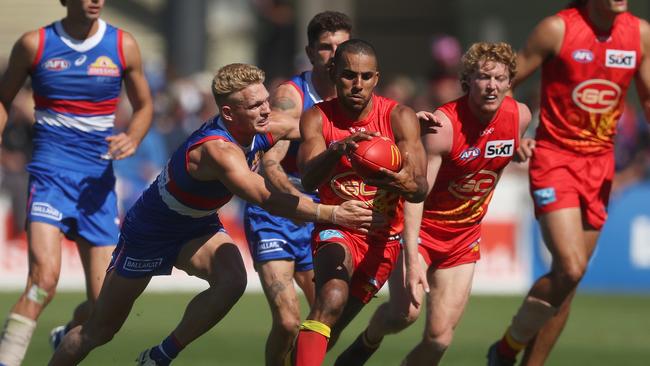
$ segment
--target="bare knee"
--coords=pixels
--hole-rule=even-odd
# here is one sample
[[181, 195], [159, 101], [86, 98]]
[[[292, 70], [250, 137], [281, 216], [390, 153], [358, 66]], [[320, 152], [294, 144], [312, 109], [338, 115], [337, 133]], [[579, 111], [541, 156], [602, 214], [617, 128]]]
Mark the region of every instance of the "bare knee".
[[427, 329], [423, 335], [422, 344], [433, 352], [440, 353], [445, 352], [450, 345], [453, 339], [454, 331], [450, 326], [445, 328], [435, 329]]
[[558, 269], [554, 270], [554, 277], [558, 285], [566, 288], [571, 290], [577, 286], [583, 277], [586, 272], [587, 264], [586, 259], [581, 259], [579, 260], [574, 260], [567, 264], [560, 266]]
[[386, 310], [387, 311], [383, 312], [385, 316], [384, 321], [388, 329], [391, 333], [395, 333], [400, 331], [408, 327], [412, 324], [416, 322], [420, 314], [420, 309], [413, 306], [409, 306], [408, 309], [396, 309], [392, 308], [389, 304], [385, 304], [386, 306]]
[[295, 316], [293, 315], [286, 315], [281, 317], [277, 323], [277, 329], [284, 334], [288, 336], [296, 335], [298, 332], [300, 324], [300, 320], [299, 316]]
[[[247, 286], [247, 277], [244, 273], [244, 275], [232, 276], [227, 279], [220, 281], [211, 282], [211, 288], [219, 287], [220, 290], [225, 291], [228, 296], [232, 298], [239, 299], [244, 293]], [[222, 292], [219, 293], [222, 294]]]
[[105, 325], [92, 327], [85, 326], [87, 325], [82, 326], [80, 335], [81, 335], [82, 342], [93, 348], [101, 346], [111, 341], [119, 329], [119, 328], [114, 325], [110, 324]]

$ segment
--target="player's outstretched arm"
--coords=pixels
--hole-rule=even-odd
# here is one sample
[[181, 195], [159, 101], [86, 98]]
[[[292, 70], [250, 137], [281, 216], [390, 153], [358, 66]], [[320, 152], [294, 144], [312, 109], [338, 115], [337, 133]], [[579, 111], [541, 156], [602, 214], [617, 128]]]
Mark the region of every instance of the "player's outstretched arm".
[[153, 103], [149, 87], [144, 75], [139, 47], [133, 37], [128, 32], [123, 32], [123, 51], [126, 63], [124, 73], [124, 83], [128, 97], [133, 109], [133, 114], [127, 131], [106, 138], [109, 143], [109, 149], [108, 154], [115, 160], [123, 159], [132, 155], [135, 153], [140, 143], [146, 134], [152, 122], [153, 110]]
[[35, 60], [39, 44], [39, 31], [30, 31], [17, 40], [13, 47], [7, 68], [2, 76], [0, 80], [0, 145], [2, 142], [2, 135], [8, 119], [8, 114], [13, 100], [26, 80], [32, 65]]
[[[270, 183], [273, 188], [282, 192], [298, 195], [302, 194], [289, 179], [281, 164], [289, 149], [290, 142], [286, 140], [279, 140], [264, 155], [262, 159], [263, 174]], [[302, 99], [295, 87], [290, 84], [286, 83], [278, 87], [271, 99], [271, 104], [272, 116], [279, 114], [283, 115], [295, 125], [297, 131], [299, 128], [299, 122], [302, 111]]]
[[322, 131], [322, 118], [320, 112], [316, 106], [304, 112], [300, 121], [300, 131], [302, 139], [298, 155], [298, 166], [302, 176], [302, 182], [303, 186], [307, 191], [311, 191], [315, 189], [330, 177], [334, 168], [343, 155], [358, 147], [357, 142], [363, 140], [368, 140], [379, 134], [370, 132], [366, 133], [362, 132], [355, 133], [343, 140], [331, 143], [330, 146], [326, 146]]
[[367, 231], [371, 224], [380, 220], [360, 201], [348, 201], [339, 206], [316, 204], [310, 198], [296, 196], [281, 192], [273, 192], [269, 190], [263, 178], [259, 175], [249, 170], [245, 157], [239, 148], [231, 143], [217, 140], [207, 142], [191, 152], [189, 167], [190, 173], [195, 179], [204, 180], [219, 180], [234, 194], [247, 201], [258, 205], [273, 214], [303, 221], [312, 221], [324, 223], [331, 223], [362, 231]]
[[646, 120], [650, 122], [650, 24], [644, 20], [640, 20], [641, 49], [642, 54], [639, 68], [635, 76], [635, 83], [640, 102], [644, 112]]
[[396, 143], [403, 158], [403, 163], [402, 168], [399, 172], [395, 173], [384, 168], [379, 169], [384, 175], [377, 179], [368, 179], [366, 183], [399, 193], [409, 202], [420, 202], [425, 199], [427, 191], [425, 153], [420, 137], [420, 124], [414, 111], [409, 107], [397, 105], [391, 113], [391, 124]]
[[558, 16], [554, 15], [543, 19], [534, 29], [527, 40], [524, 47], [517, 54], [517, 74], [512, 82], [513, 89], [532, 74], [547, 59], [559, 53], [564, 35], [565, 28], [564, 21]]

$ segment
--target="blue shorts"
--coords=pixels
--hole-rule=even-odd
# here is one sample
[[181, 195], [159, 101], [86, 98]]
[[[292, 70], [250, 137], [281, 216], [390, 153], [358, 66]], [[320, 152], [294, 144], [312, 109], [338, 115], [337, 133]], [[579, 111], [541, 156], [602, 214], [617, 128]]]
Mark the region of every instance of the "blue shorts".
[[28, 189], [27, 222], [44, 222], [58, 227], [68, 238], [73, 239], [78, 235], [89, 241], [93, 245], [100, 246], [115, 245], [118, 239], [119, 223], [115, 190], [115, 177], [110, 165], [101, 175], [97, 176], [72, 171], [38, 170], [30, 169], [30, 175]]
[[313, 223], [298, 224], [291, 220], [283, 217], [274, 216], [258, 206], [248, 204], [245, 209], [244, 218], [244, 226], [246, 230], [246, 235], [253, 261], [259, 263], [274, 260], [294, 260], [296, 271], [301, 272], [313, 269], [311, 241], [311, 235], [314, 228]]
[[127, 213], [122, 226], [118, 243], [113, 253], [108, 271], [114, 270], [120, 275], [127, 278], [138, 278], [159, 275], [169, 275], [183, 246], [194, 239], [209, 235], [214, 235], [225, 230], [216, 214], [198, 218], [193, 218], [170, 211], [160, 199], [156, 192], [146, 191]]

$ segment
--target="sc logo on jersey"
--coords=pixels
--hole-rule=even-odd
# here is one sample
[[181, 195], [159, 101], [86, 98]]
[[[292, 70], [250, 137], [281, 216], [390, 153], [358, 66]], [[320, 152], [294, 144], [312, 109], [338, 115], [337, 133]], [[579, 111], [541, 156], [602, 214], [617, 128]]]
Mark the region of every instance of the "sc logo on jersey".
[[606, 67], [617, 68], [631, 69], [635, 68], [636, 64], [636, 51], [631, 51], [607, 49], [606, 52]]
[[576, 86], [572, 93], [572, 100], [578, 107], [590, 113], [606, 113], [615, 107], [618, 103], [622, 93], [619, 85], [611, 81], [603, 79], [591, 79], [583, 82]]
[[496, 140], [490, 141], [486, 144], [486, 148], [484, 158], [506, 157], [513, 156], [514, 150], [514, 138], [509, 140]]
[[468, 200], [479, 201], [493, 190], [498, 180], [498, 174], [493, 171], [483, 169], [477, 172], [470, 173], [454, 181], [451, 181], [448, 186], [448, 191], [457, 198], [463, 200]]

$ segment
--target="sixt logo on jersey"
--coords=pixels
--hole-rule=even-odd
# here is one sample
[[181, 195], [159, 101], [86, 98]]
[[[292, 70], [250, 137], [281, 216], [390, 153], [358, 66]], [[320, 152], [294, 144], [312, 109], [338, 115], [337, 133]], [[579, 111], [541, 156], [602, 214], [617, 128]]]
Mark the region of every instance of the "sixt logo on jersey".
[[606, 49], [606, 67], [617, 68], [631, 69], [635, 68], [636, 64], [636, 51], [614, 50]]
[[577, 49], [579, 50], [575, 50], [572, 54], [572, 58], [576, 61], [580, 63], [589, 63], [593, 61], [594, 57], [593, 53], [589, 50], [583, 49]]
[[107, 56], [99, 56], [94, 62], [89, 65], [88, 70], [88, 75], [101, 76], [116, 77], [120, 77], [120, 71], [117, 65]]
[[514, 150], [514, 138], [509, 140], [496, 140], [490, 141], [486, 144], [486, 148], [484, 157], [487, 158], [504, 157], [513, 156]]
[[470, 147], [461, 152], [461, 153], [459, 157], [461, 160], [471, 161], [479, 157], [481, 153], [481, 149], [477, 147]]
[[50, 71], [62, 71], [68, 69], [70, 65], [69, 61], [66, 60], [61, 58], [53, 58], [55, 59], [50, 59], [46, 61], [43, 65], [43, 69], [44, 68]]

